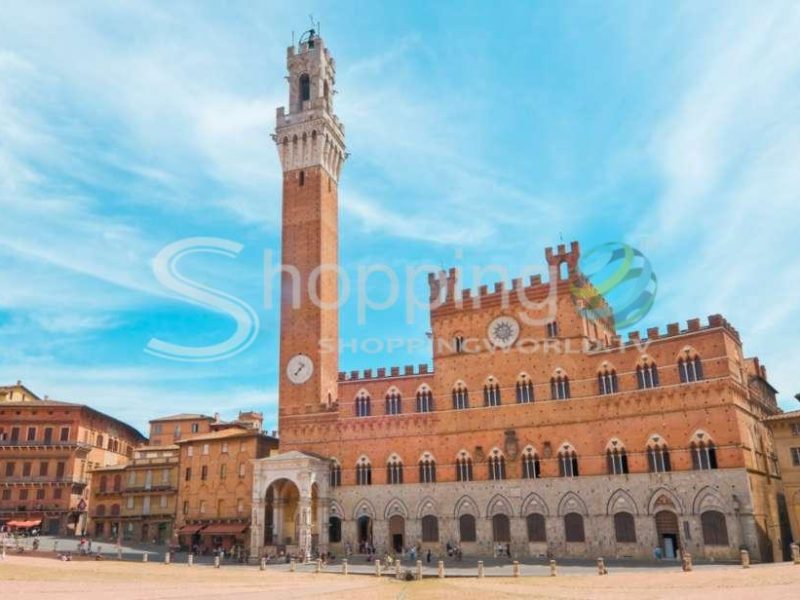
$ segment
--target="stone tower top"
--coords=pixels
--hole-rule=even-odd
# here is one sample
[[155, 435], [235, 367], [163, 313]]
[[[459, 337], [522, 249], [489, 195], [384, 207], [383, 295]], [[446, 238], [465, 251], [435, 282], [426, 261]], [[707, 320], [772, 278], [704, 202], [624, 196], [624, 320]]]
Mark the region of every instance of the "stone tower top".
[[287, 64], [289, 88], [289, 106], [277, 108], [275, 138], [284, 172], [316, 166], [324, 168], [333, 179], [337, 182], [342, 163], [346, 157], [344, 142], [344, 127], [333, 112], [333, 100], [335, 80], [335, 62], [322, 40], [312, 29], [302, 35], [297, 46], [290, 46], [287, 50]]

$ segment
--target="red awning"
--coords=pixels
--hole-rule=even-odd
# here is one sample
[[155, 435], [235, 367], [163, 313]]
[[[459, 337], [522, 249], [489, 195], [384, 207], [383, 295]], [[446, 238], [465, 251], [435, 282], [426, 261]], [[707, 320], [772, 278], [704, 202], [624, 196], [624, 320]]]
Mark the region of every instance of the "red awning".
[[202, 531], [202, 535], [232, 535], [239, 534], [245, 531], [250, 526], [247, 524], [237, 523], [239, 524], [213, 524], [209, 525]]
[[40, 520], [18, 521], [9, 521], [5, 524], [10, 527], [24, 528], [28, 528], [40, 525], [42, 521]]
[[188, 535], [195, 534], [203, 528], [203, 524], [199, 525], [185, 525], [177, 532], [182, 535]]

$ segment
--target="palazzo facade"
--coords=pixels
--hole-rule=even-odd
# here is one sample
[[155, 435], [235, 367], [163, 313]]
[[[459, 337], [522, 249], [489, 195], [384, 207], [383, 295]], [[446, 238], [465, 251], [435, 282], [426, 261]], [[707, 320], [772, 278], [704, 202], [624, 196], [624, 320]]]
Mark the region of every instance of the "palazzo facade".
[[274, 136], [283, 169], [282, 285], [279, 412], [280, 454], [255, 461], [250, 536], [252, 555], [283, 549], [305, 553], [371, 546], [381, 552], [416, 545], [442, 552], [448, 543], [460, 546], [465, 554], [489, 554], [500, 543], [515, 556], [616, 557], [674, 557], [683, 549], [699, 557], [734, 558], [746, 547], [755, 560], [780, 559], [788, 540], [782, 536], [777, 498], [781, 484], [770, 432], [761, 419], [780, 413], [765, 369], [756, 358], [745, 358], [739, 332], [719, 314], [631, 334], [624, 340], [617, 334], [613, 317], [606, 316], [595, 292], [590, 308], [585, 292], [594, 290], [579, 269], [580, 244], [545, 249], [548, 271], [541, 276], [462, 291], [457, 270], [429, 274], [432, 364], [340, 373], [338, 343], [338, 240], [338, 182], [345, 153], [343, 126], [332, 110], [336, 65], [323, 41], [311, 31], [287, 52], [289, 108], [279, 108]]

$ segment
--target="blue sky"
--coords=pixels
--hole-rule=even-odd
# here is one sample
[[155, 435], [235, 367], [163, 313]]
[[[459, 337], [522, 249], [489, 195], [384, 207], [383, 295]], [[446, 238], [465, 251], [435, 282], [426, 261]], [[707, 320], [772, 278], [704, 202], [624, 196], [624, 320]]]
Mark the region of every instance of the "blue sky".
[[[276, 106], [286, 105], [285, 48], [314, 14], [337, 61], [336, 111], [345, 123], [349, 156], [341, 181], [341, 261], [353, 273], [359, 264], [504, 264], [511, 271], [542, 262], [542, 248], [577, 238], [585, 248], [614, 239], [634, 245], [648, 255], [659, 278], [659, 297], [639, 329], [721, 312], [742, 332], [746, 355], [760, 355], [786, 409], [795, 405], [800, 324], [800, 36], [800, 7], [795, 3], [528, 2], [508, 3], [305, 3], [295, 9], [286, 3], [8, 2], [0, 26], [0, 383], [21, 379], [37, 393], [90, 404], [142, 427], [155, 415], [189, 410], [230, 416], [242, 408], [262, 409], [269, 427], [275, 422], [278, 314], [263, 303], [263, 251], [279, 251], [280, 169], [271, 138]], [[172, 298], [153, 278], [151, 260], [164, 245], [191, 235], [234, 239], [245, 247], [238, 259], [209, 256], [188, 258], [184, 269], [196, 279], [238, 296], [258, 310], [262, 328], [254, 345], [229, 360], [199, 364], [164, 361], [142, 351], [152, 336], [189, 345], [216, 342], [233, 332], [232, 320]], [[408, 326], [398, 310], [372, 311], [362, 327], [352, 302], [342, 310], [342, 337], [423, 337], [428, 325], [422, 313]], [[344, 352], [341, 370], [429, 361], [427, 350], [376, 355]]]

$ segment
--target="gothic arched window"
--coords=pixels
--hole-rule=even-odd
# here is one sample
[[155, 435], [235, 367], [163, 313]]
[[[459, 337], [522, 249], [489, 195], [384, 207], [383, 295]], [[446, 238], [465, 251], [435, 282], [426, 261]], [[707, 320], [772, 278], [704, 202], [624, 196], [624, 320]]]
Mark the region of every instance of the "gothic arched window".
[[453, 408], [457, 410], [467, 409], [469, 407], [468, 392], [467, 388], [459, 382], [453, 389], [452, 395], [453, 397]]
[[423, 386], [418, 391], [416, 395], [417, 412], [423, 413], [424, 412], [431, 412], [433, 409], [433, 396], [431, 390], [427, 386]]
[[557, 376], [551, 378], [551, 398], [555, 400], [570, 399], [570, 389], [568, 377], [565, 375], [558, 374]]
[[618, 392], [618, 381], [616, 371], [612, 369], [610, 370], [606, 368], [602, 371], [598, 373], [598, 391], [600, 395], [606, 395], [613, 394]]
[[526, 448], [522, 456], [522, 479], [537, 479], [541, 477], [540, 461], [537, 454], [533, 450], [532, 448]]
[[522, 374], [516, 384], [516, 399], [517, 403], [531, 403], [534, 401], [533, 386], [532, 381], [524, 374]]
[[493, 407], [501, 405], [500, 387], [493, 378], [489, 378], [488, 382], [484, 386], [483, 393], [484, 391], [484, 405], [488, 407]]
[[636, 367], [638, 389], [650, 389], [659, 386], [659, 378], [657, 365], [654, 363], [646, 360], [644, 363]]
[[393, 455], [387, 463], [387, 484], [403, 484], [403, 464], [399, 457]]
[[310, 86], [310, 78], [308, 74], [305, 73], [300, 76], [299, 81], [299, 87], [300, 99], [301, 103], [310, 100], [311, 95]]
[[371, 415], [371, 401], [369, 395], [365, 392], [360, 392], [356, 398], [355, 403], [355, 411], [357, 417], [367, 417]]
[[694, 358], [684, 357], [679, 358], [678, 365], [679, 376], [681, 383], [686, 383], [698, 381], [703, 379], [702, 366], [702, 362], [699, 356], [695, 355]]
[[456, 480], [460, 482], [467, 482], [473, 480], [473, 471], [472, 460], [466, 452], [461, 452], [457, 458], [456, 463]]
[[390, 415], [397, 415], [401, 413], [401, 396], [399, 392], [396, 388], [392, 388], [386, 396], [385, 414]]
[[419, 479], [420, 483], [436, 483], [436, 463], [432, 456], [428, 452], [419, 460]]
[[503, 456], [498, 450], [494, 450], [492, 454], [487, 461], [489, 480], [505, 480], [506, 476], [505, 461]]
[[363, 456], [358, 462], [356, 466], [356, 485], [372, 485], [371, 466], [368, 460]]
[[579, 475], [577, 454], [574, 449], [565, 445], [560, 451], [558, 456], [559, 460], [559, 471], [561, 477], [576, 477]]

